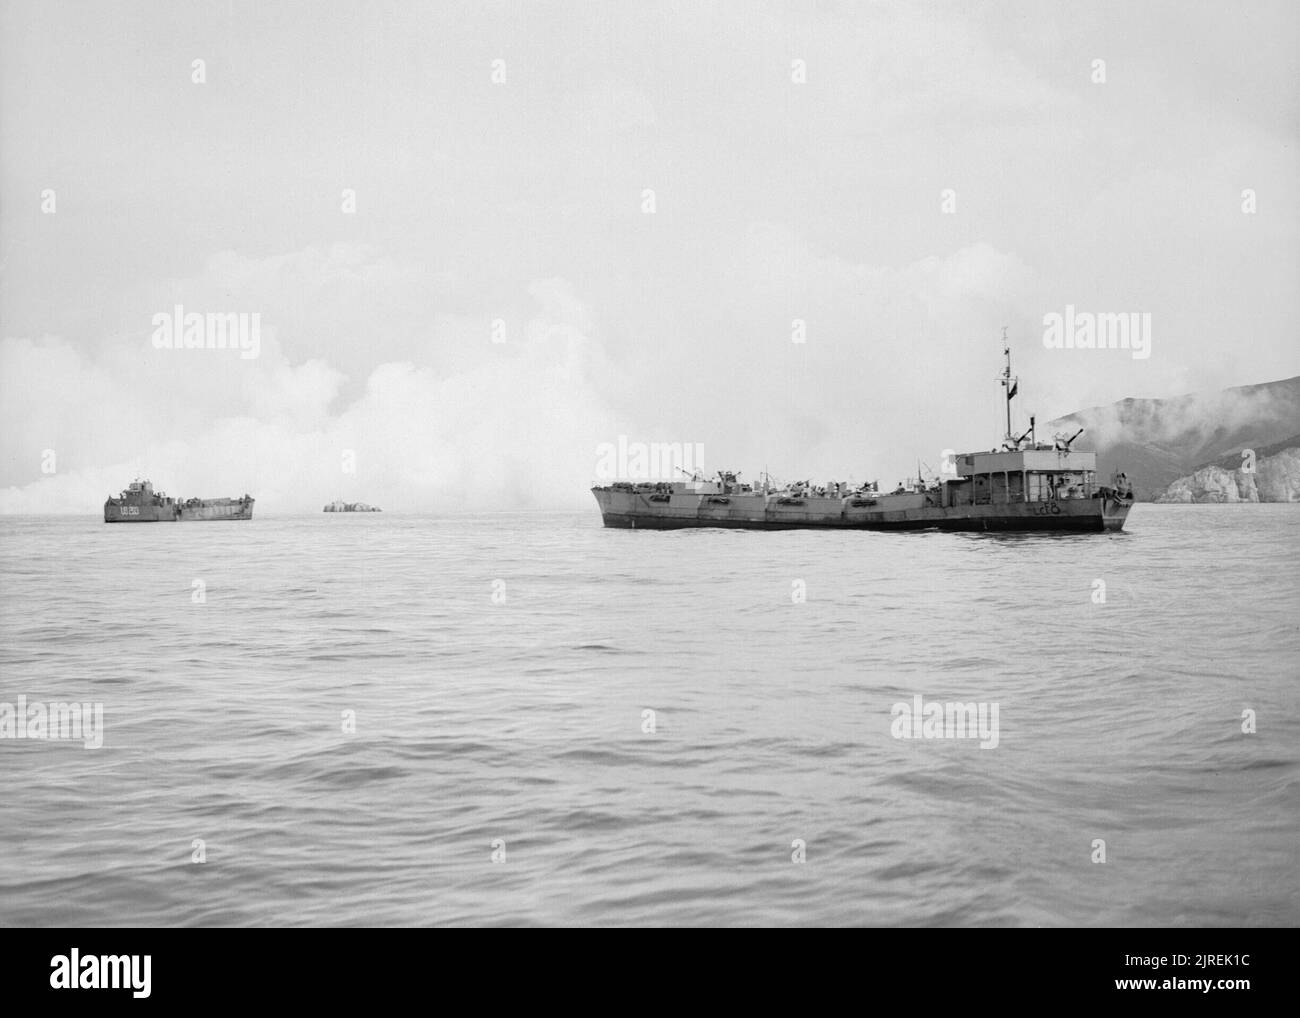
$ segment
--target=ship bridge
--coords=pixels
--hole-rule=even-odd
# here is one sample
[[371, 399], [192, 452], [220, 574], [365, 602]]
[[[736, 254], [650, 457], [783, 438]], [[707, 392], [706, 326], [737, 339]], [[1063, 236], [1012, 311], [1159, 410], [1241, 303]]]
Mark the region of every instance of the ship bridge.
[[958, 479], [949, 481], [944, 485], [947, 505], [1050, 501], [1072, 498], [1093, 498], [1096, 494], [1096, 454], [1054, 446], [1039, 444], [1029, 448], [969, 453], [957, 456], [955, 462]]

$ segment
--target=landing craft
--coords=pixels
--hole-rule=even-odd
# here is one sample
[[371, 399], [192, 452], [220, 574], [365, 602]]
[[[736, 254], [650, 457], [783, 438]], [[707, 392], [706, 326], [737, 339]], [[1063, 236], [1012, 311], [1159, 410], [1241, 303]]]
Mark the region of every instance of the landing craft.
[[342, 512], [361, 512], [365, 513], [383, 511], [380, 507], [361, 502], [348, 503], [341, 500], [336, 500], [323, 506], [323, 511], [327, 513]]
[[1071, 449], [1083, 430], [1049, 443], [1037, 442], [1033, 418], [1029, 429], [1018, 437], [1011, 433], [1011, 401], [1018, 393], [1019, 379], [1011, 374], [1011, 358], [1004, 331], [1005, 370], [1000, 379], [1006, 405], [1007, 432], [1001, 448], [955, 456], [955, 476], [927, 484], [921, 479], [882, 495], [875, 484], [853, 487], [838, 481], [819, 486], [806, 482], [776, 487], [766, 475], [760, 485], [739, 482], [737, 472], [719, 471], [716, 480], [705, 480], [698, 472], [686, 481], [616, 483], [592, 487], [605, 527], [655, 529], [710, 527], [766, 530], [816, 528], [884, 530], [1025, 531], [1120, 532], [1134, 499], [1126, 474], [1117, 472], [1108, 486], [1096, 481], [1096, 454]]
[[244, 520], [251, 519], [255, 499], [246, 494], [241, 498], [227, 498], [207, 499], [192, 498], [181, 500], [155, 491], [150, 481], [137, 479], [117, 496], [109, 496], [104, 505], [104, 519], [106, 523], [128, 523], [215, 520]]

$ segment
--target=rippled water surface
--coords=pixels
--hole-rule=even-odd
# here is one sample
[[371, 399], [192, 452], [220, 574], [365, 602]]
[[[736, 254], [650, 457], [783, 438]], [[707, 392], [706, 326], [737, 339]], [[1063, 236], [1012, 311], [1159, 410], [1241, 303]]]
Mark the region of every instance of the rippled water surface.
[[[89, 518], [7, 519], [0, 543], [0, 702], [102, 702], [104, 745], [0, 738], [0, 924], [637, 924], [1292, 925], [1300, 922], [1300, 506], [1137, 506], [1123, 535], [1061, 536], [602, 530], [597, 514], [262, 516], [246, 523], [110, 526]], [[915, 696], [999, 705], [997, 747], [971, 739], [894, 739], [890, 708]], [[1258, 733], [1242, 734], [1244, 710], [1254, 710]]]

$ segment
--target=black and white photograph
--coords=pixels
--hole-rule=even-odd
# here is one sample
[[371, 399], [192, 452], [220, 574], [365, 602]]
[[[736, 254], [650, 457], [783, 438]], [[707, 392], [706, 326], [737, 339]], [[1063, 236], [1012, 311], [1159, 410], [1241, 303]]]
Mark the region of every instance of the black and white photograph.
[[[1300, 924], [1300, 9], [1291, 0], [419, 2], [415, 0], [3, 0], [0, 20], [0, 927], [20, 931], [169, 931], [399, 928], [919, 928], [1183, 931], [1154, 956], [1131, 950], [1095, 974], [1115, 998], [1163, 988], [1221, 996], [1259, 990], [1259, 968], [1230, 950], [1197, 967], [1198, 930], [1275, 930]], [[147, 960], [69, 939], [22, 977], [49, 992], [149, 997]]]

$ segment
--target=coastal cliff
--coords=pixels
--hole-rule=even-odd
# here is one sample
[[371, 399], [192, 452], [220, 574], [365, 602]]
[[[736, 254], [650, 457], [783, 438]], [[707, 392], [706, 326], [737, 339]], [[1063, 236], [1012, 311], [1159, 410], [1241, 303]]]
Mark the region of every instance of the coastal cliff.
[[1300, 447], [1293, 447], [1256, 460], [1254, 472], [1239, 467], [1233, 471], [1221, 465], [1209, 465], [1175, 481], [1154, 501], [1165, 503], [1300, 502]]

